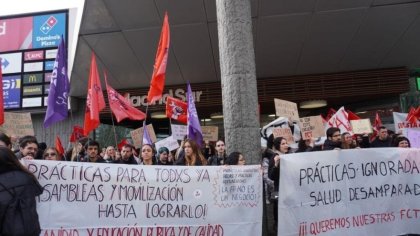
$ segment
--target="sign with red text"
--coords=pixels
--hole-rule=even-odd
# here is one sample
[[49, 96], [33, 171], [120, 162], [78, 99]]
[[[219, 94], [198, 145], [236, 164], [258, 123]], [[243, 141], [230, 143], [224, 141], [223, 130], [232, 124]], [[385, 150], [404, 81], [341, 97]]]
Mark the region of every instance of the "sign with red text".
[[375, 149], [362, 149], [338, 150], [323, 152], [309, 152], [286, 155], [281, 156], [278, 209], [279, 215], [278, 235], [297, 235], [301, 236], [312, 235], [393, 235], [420, 234], [418, 223], [420, 219], [420, 185], [419, 181], [420, 167], [420, 149], [390, 148], [377, 148]]
[[393, 112], [393, 116], [395, 128], [395, 133], [401, 133], [406, 128], [420, 128], [420, 121], [418, 120], [414, 123], [410, 123], [407, 121], [406, 120], [408, 113], [403, 113]]
[[42, 231], [40, 235], [137, 235], [141, 236], [176, 235], [188, 236], [197, 235], [236, 235], [251, 236], [260, 235], [262, 230], [262, 177], [259, 165], [207, 167], [183, 166], [153, 166], [123, 165], [73, 162], [71, 165], [66, 162], [48, 161], [24, 161], [27, 169], [37, 177], [44, 190], [37, 202], [37, 210]]
[[306, 140], [313, 138], [316, 138], [325, 136], [324, 124], [322, 118], [319, 114], [318, 116], [313, 116], [300, 118], [299, 125], [303, 139]]
[[284, 100], [278, 99], [275, 98], [274, 101], [275, 105], [276, 115], [279, 117], [285, 117], [289, 119], [289, 121], [294, 121], [298, 122], [299, 121], [299, 117], [297, 105], [296, 103]]

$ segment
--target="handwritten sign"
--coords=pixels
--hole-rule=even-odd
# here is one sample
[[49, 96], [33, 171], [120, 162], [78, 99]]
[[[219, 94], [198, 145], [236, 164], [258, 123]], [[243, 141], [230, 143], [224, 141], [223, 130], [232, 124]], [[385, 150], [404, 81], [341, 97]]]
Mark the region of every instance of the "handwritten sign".
[[418, 181], [420, 161], [420, 149], [388, 148], [376, 149], [356, 149], [340, 151], [314, 152], [299, 153], [281, 156], [278, 210], [278, 235], [392, 235], [419, 234], [418, 220], [420, 219], [420, 214], [414, 215], [415, 210], [420, 212], [420, 203], [418, 199], [420, 192], [420, 185]]
[[312, 116], [300, 118], [299, 124], [301, 131], [302, 137], [304, 140], [308, 140], [308, 139], [321, 137], [325, 136], [325, 133], [323, 121], [322, 117], [320, 115], [318, 116]]
[[[143, 127], [142, 127], [140, 128], [139, 128], [130, 132], [132, 140], [133, 140], [133, 144], [136, 148], [140, 148], [142, 144], [143, 136]], [[146, 126], [148, 128], [148, 132], [153, 143], [154, 141], [154, 144], [157, 140], [152, 124], [150, 124]]]
[[201, 126], [203, 136], [203, 140], [212, 141], [217, 141], [218, 139], [218, 127], [216, 126]]
[[187, 126], [183, 125], [178, 125], [172, 124], [171, 127], [172, 137], [177, 140], [183, 140], [184, 138], [187, 134]]
[[296, 103], [284, 100], [278, 99], [275, 98], [274, 101], [275, 105], [276, 115], [280, 117], [285, 117], [289, 119], [289, 121], [294, 121], [298, 122], [299, 121], [299, 117], [297, 105]]
[[0, 129], [3, 132], [9, 135], [14, 135], [22, 137], [22, 136], [29, 135], [34, 135], [34, 131], [31, 117], [30, 113], [19, 113], [5, 112], [4, 114], [5, 118], [5, 122], [3, 124]]
[[261, 234], [262, 226], [262, 178], [259, 165], [241, 166], [200, 167], [190, 166], [152, 166], [124, 165], [72, 162], [40, 161], [24, 161], [27, 169], [37, 177], [44, 190], [37, 203], [37, 208], [42, 231], [40, 235], [137, 235], [141, 236], [176, 235], [220, 235], [236, 235], [239, 229], [240, 235], [253, 236]]
[[288, 144], [293, 144], [294, 142], [293, 134], [292, 133], [290, 128], [289, 127], [281, 128], [277, 127], [273, 129], [273, 138], [282, 137], [286, 139]]
[[179, 146], [178, 141], [171, 136], [168, 137], [155, 143], [156, 150], [159, 150], [161, 146], [162, 147], [165, 147], [169, 149], [169, 151], [171, 151], [177, 149]]
[[350, 121], [352, 128], [354, 134], [357, 134], [372, 133], [372, 131], [373, 133], [371, 124], [370, 119], [362, 119], [358, 120], [352, 120]]

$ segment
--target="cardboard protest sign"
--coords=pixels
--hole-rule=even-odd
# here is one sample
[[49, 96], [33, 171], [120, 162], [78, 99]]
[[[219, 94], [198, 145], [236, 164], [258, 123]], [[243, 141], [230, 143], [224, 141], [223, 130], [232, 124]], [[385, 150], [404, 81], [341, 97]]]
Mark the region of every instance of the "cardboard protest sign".
[[307, 139], [322, 137], [326, 135], [325, 133], [323, 120], [321, 116], [319, 115], [317, 116], [312, 116], [300, 118], [299, 125], [301, 131], [302, 137], [305, 140], [309, 140]]
[[1, 127], [0, 130], [5, 133], [9, 135], [15, 135], [21, 137], [27, 135], [34, 135], [34, 131], [31, 117], [30, 113], [20, 113], [6, 112], [4, 113], [5, 119], [5, 121]]
[[418, 219], [420, 219], [420, 214], [414, 216], [414, 209], [420, 209], [420, 202], [417, 198], [420, 194], [420, 186], [418, 182], [420, 159], [420, 149], [388, 148], [377, 148], [375, 149], [357, 149], [322, 152], [306, 152], [280, 156], [280, 175], [278, 207], [278, 235], [404, 235], [408, 233], [419, 234]]
[[276, 115], [280, 117], [285, 117], [289, 119], [289, 121], [294, 121], [298, 122], [299, 121], [299, 117], [297, 105], [296, 103], [284, 100], [278, 99], [275, 98], [274, 101], [275, 105]]
[[372, 126], [370, 120], [371, 119], [361, 119], [359, 120], [352, 120], [350, 121], [352, 128], [354, 134], [360, 134], [369, 133], [373, 133]]
[[176, 235], [236, 235], [253, 236], [261, 234], [262, 226], [262, 177], [259, 165], [210, 167], [206, 166], [155, 166], [119, 165], [100, 163], [85, 163], [75, 162], [70, 165], [66, 162], [37, 160], [33, 161], [23, 161], [28, 170], [36, 176], [39, 182], [44, 189], [37, 202], [37, 208], [42, 231], [40, 235], [137, 235], [141, 236]]
[[406, 120], [408, 113], [403, 113], [393, 112], [393, 116], [395, 128], [395, 133], [401, 133], [403, 129], [408, 128], [420, 128], [420, 121], [418, 121], [415, 123], [410, 123], [407, 121]]
[[[133, 144], [136, 148], [140, 148], [142, 144], [143, 136], [143, 127], [141, 127], [137, 129], [130, 132], [132, 140], [133, 140]], [[146, 126], [148, 128], [148, 132], [153, 143], [154, 141], [154, 144], [157, 140], [152, 124], [150, 124]]]
[[282, 137], [286, 139], [288, 144], [293, 144], [295, 142], [293, 136], [293, 135], [290, 128], [289, 127], [279, 128], [281, 127], [277, 127], [273, 129], [273, 138]]
[[179, 146], [178, 141], [171, 136], [168, 137], [159, 141], [155, 143], [156, 150], [159, 150], [161, 146], [162, 147], [165, 147], [169, 149], [169, 151], [175, 150], [175, 149], [179, 148]]
[[201, 126], [201, 128], [203, 136], [203, 140], [212, 141], [217, 141], [218, 139], [218, 127], [216, 126]]
[[185, 125], [179, 125], [171, 124], [171, 129], [172, 137], [177, 140], [183, 140], [184, 138], [187, 134], [187, 126]]

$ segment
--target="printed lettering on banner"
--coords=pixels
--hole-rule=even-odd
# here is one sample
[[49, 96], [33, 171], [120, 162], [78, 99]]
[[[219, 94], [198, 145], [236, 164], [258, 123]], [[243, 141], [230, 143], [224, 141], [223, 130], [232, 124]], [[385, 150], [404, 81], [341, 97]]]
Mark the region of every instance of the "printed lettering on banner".
[[203, 140], [212, 141], [217, 141], [218, 139], [218, 127], [216, 126], [201, 126], [201, 128], [203, 136]]
[[172, 137], [177, 140], [183, 140], [184, 138], [187, 134], [187, 126], [185, 125], [179, 125], [171, 124], [171, 129]]
[[303, 139], [306, 140], [313, 138], [316, 138], [325, 136], [325, 133], [323, 121], [322, 117], [320, 115], [318, 116], [313, 116], [300, 118], [299, 125]]
[[352, 128], [354, 134], [362, 134], [366, 133], [368, 134], [373, 132], [372, 130], [372, 126], [370, 120], [371, 119], [361, 119], [359, 120], [352, 120], [350, 121]]
[[262, 177], [259, 165], [210, 167], [204, 166], [153, 166], [121, 165], [98, 163], [81, 163], [75, 162], [70, 165], [65, 162], [39, 160], [23, 161], [27, 169], [36, 176], [44, 190], [37, 203], [37, 209], [42, 230], [41, 235], [102, 235], [106, 232], [118, 232], [122, 235], [221, 235], [234, 235], [253, 236], [261, 234], [262, 226]]
[[284, 100], [278, 99], [275, 98], [274, 101], [275, 105], [276, 115], [280, 117], [285, 117], [289, 119], [289, 121], [299, 122], [299, 117], [297, 105], [296, 103]]
[[[140, 148], [142, 144], [143, 138], [143, 127], [141, 127], [139, 128], [134, 130], [130, 132], [132, 140], [133, 140], [133, 144], [136, 148]], [[156, 142], [157, 140], [152, 124], [150, 124], [146, 126], [148, 128], [148, 132], [152, 141], [152, 142]]]
[[178, 141], [171, 136], [168, 137], [159, 141], [155, 143], [155, 147], [157, 151], [158, 149], [159, 151], [160, 147], [165, 147], [169, 149], [169, 151], [175, 150], [175, 149], [179, 148], [179, 146]]
[[420, 149], [390, 148], [378, 148], [374, 149], [363, 149], [337, 150], [322, 152], [311, 152], [299, 153], [281, 156], [278, 208], [278, 235], [387, 235], [420, 234], [420, 229], [417, 224], [420, 219], [420, 203], [418, 199], [420, 192], [420, 185], [417, 178], [420, 173]]

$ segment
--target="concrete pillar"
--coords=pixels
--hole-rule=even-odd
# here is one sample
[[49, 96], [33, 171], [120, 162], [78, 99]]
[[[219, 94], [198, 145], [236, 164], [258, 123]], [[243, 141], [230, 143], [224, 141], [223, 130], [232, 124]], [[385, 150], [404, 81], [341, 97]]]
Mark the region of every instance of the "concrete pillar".
[[251, 7], [250, 0], [216, 0], [219, 48], [221, 75], [223, 107], [225, 138], [227, 149], [227, 153], [234, 151], [238, 151], [243, 153], [248, 164], [255, 164], [260, 163], [261, 156], [260, 151], [261, 146], [260, 141], [258, 113], [258, 100], [253, 41], [252, 28]]

